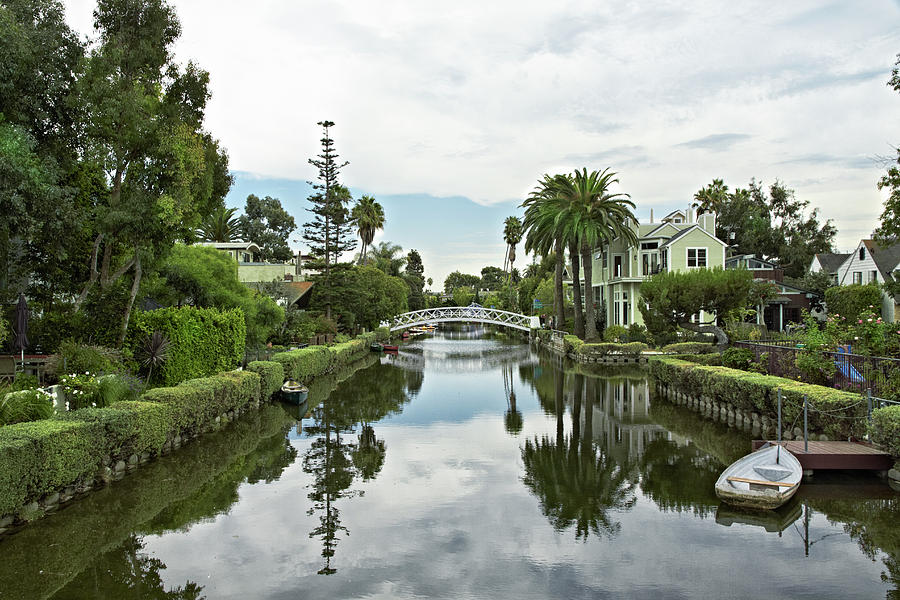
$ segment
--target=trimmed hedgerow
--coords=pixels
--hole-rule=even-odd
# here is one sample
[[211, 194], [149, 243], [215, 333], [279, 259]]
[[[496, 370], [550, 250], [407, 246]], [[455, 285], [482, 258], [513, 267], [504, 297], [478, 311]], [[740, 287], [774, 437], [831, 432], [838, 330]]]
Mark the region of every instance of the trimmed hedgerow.
[[100, 465], [100, 454], [95, 450], [102, 445], [102, 427], [96, 423], [49, 420], [38, 421], [7, 426], [0, 429], [0, 515], [12, 513], [22, 507], [25, 503], [84, 478], [93, 477]]
[[610, 355], [623, 355], [633, 357], [639, 357], [644, 351], [648, 349], [648, 345], [641, 342], [619, 343], [586, 343], [576, 336], [572, 335], [565, 335], [564, 340], [567, 352], [572, 352], [579, 355], [599, 357]]
[[86, 408], [59, 415], [56, 419], [66, 421], [77, 421], [97, 423], [102, 426], [101, 446], [96, 449], [99, 454], [108, 455], [115, 459], [125, 459], [133, 454], [139, 455], [145, 452], [158, 453], [165, 443], [172, 428], [170, 407], [156, 402], [123, 401], [106, 408]]
[[713, 353], [711, 354], [676, 354], [667, 356], [667, 358], [672, 358], [709, 366], [722, 366], [722, 355], [718, 353]]
[[311, 346], [297, 350], [274, 354], [271, 359], [276, 362], [280, 363], [283, 367], [285, 377], [289, 377], [307, 384], [312, 377], [319, 375], [328, 371], [332, 365], [333, 354], [324, 346]]
[[280, 388], [284, 380], [284, 368], [281, 363], [273, 361], [254, 361], [247, 363], [246, 371], [257, 373], [261, 379], [261, 384], [260, 399], [267, 402]]
[[869, 428], [870, 439], [890, 453], [894, 458], [900, 458], [900, 405], [895, 405], [891, 406], [872, 410], [872, 418]]
[[659, 382], [694, 397], [706, 397], [716, 401], [728, 403], [739, 409], [759, 412], [774, 418], [777, 414], [777, 390], [781, 389], [783, 400], [783, 417], [786, 423], [801, 423], [804, 395], [810, 400], [809, 425], [811, 431], [821, 431], [833, 437], [861, 436], [864, 432], [865, 403], [859, 394], [800, 382], [773, 376], [754, 373], [718, 366], [707, 366], [666, 357], [655, 357], [650, 362], [651, 375]]
[[136, 357], [140, 357], [140, 346], [145, 338], [157, 331], [163, 333], [169, 340], [168, 356], [160, 371], [160, 380], [167, 385], [175, 385], [183, 381], [233, 369], [240, 364], [245, 349], [246, 329], [244, 314], [239, 308], [223, 311], [215, 308], [174, 307], [136, 313], [130, 322], [127, 344]]
[[696, 355], [717, 353], [717, 347], [713, 344], [701, 342], [680, 342], [666, 345], [660, 350], [665, 353], [680, 354], [698, 354]]

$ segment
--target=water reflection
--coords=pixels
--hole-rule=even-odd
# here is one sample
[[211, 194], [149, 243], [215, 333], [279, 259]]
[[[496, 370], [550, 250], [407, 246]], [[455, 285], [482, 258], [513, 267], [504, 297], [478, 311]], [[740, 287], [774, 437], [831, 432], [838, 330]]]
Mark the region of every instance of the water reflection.
[[[303, 470], [313, 476], [308, 497], [312, 504], [306, 514], [318, 516], [318, 524], [309, 534], [309, 538], [318, 538], [321, 544], [324, 563], [318, 574], [330, 575], [337, 572], [331, 563], [336, 551], [340, 534], [349, 535], [349, 529], [341, 523], [339, 501], [355, 497], [363, 492], [351, 489], [356, 478], [366, 481], [374, 479], [383, 467], [386, 455], [385, 442], [377, 439], [373, 424], [393, 413], [401, 412], [403, 405], [410, 401], [408, 391], [411, 387], [417, 392], [422, 384], [421, 374], [411, 376], [405, 371], [389, 364], [377, 363], [366, 370], [357, 372], [329, 395], [326, 401], [313, 408], [310, 415], [313, 422], [305, 426], [305, 434], [314, 439], [302, 457]], [[354, 437], [357, 426], [361, 432]]]
[[634, 483], [629, 465], [616, 462], [603, 448], [595, 444], [592, 431], [594, 397], [596, 392], [592, 384], [585, 400], [585, 432], [581, 435], [581, 410], [585, 386], [584, 375], [574, 375], [573, 389], [572, 432], [569, 436], [563, 434], [564, 390], [564, 375], [554, 370], [554, 403], [557, 421], [555, 439], [546, 435], [525, 441], [522, 456], [525, 469], [524, 483], [540, 500], [542, 510], [558, 532], [574, 526], [576, 539], [587, 539], [589, 533], [599, 536], [616, 534], [622, 526], [610, 516], [610, 512], [627, 510], [635, 505]]

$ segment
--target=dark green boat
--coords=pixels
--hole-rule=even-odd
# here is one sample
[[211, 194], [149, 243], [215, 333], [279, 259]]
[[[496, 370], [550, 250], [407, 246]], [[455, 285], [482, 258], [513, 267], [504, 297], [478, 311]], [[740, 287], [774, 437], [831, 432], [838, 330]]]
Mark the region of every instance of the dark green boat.
[[300, 405], [307, 400], [309, 390], [300, 383], [292, 379], [286, 380], [281, 388], [281, 400], [295, 405]]
[[374, 342], [370, 344], [370, 350], [373, 352], [382, 352], [383, 348], [382, 344], [376, 343], [378, 342]]

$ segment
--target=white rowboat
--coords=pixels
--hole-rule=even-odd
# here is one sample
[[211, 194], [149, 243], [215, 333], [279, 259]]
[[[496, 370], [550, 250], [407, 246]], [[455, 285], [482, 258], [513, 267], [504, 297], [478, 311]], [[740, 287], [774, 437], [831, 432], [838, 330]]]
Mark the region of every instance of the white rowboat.
[[758, 509], [773, 509], [782, 505], [795, 494], [801, 482], [803, 469], [796, 457], [786, 449], [777, 445], [768, 445], [738, 460], [725, 469], [716, 482], [715, 489], [717, 496], [723, 501], [736, 506]]

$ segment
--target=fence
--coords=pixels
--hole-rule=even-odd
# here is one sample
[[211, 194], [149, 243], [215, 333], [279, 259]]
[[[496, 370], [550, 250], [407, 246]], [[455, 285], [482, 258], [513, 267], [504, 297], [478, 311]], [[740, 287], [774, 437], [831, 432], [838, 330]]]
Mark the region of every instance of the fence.
[[[853, 390], [861, 392], [870, 391], [876, 399], [895, 395], [900, 389], [900, 359], [867, 356], [841, 352], [822, 352], [821, 354], [835, 364], [831, 373], [823, 373], [822, 380], [810, 383], [821, 383], [838, 389]], [[754, 351], [755, 361], [765, 360], [768, 374], [794, 379], [804, 376], [796, 365], [796, 358], [803, 349], [795, 340], [774, 340], [752, 341], [743, 340], [734, 343], [735, 347], [744, 348]]]

